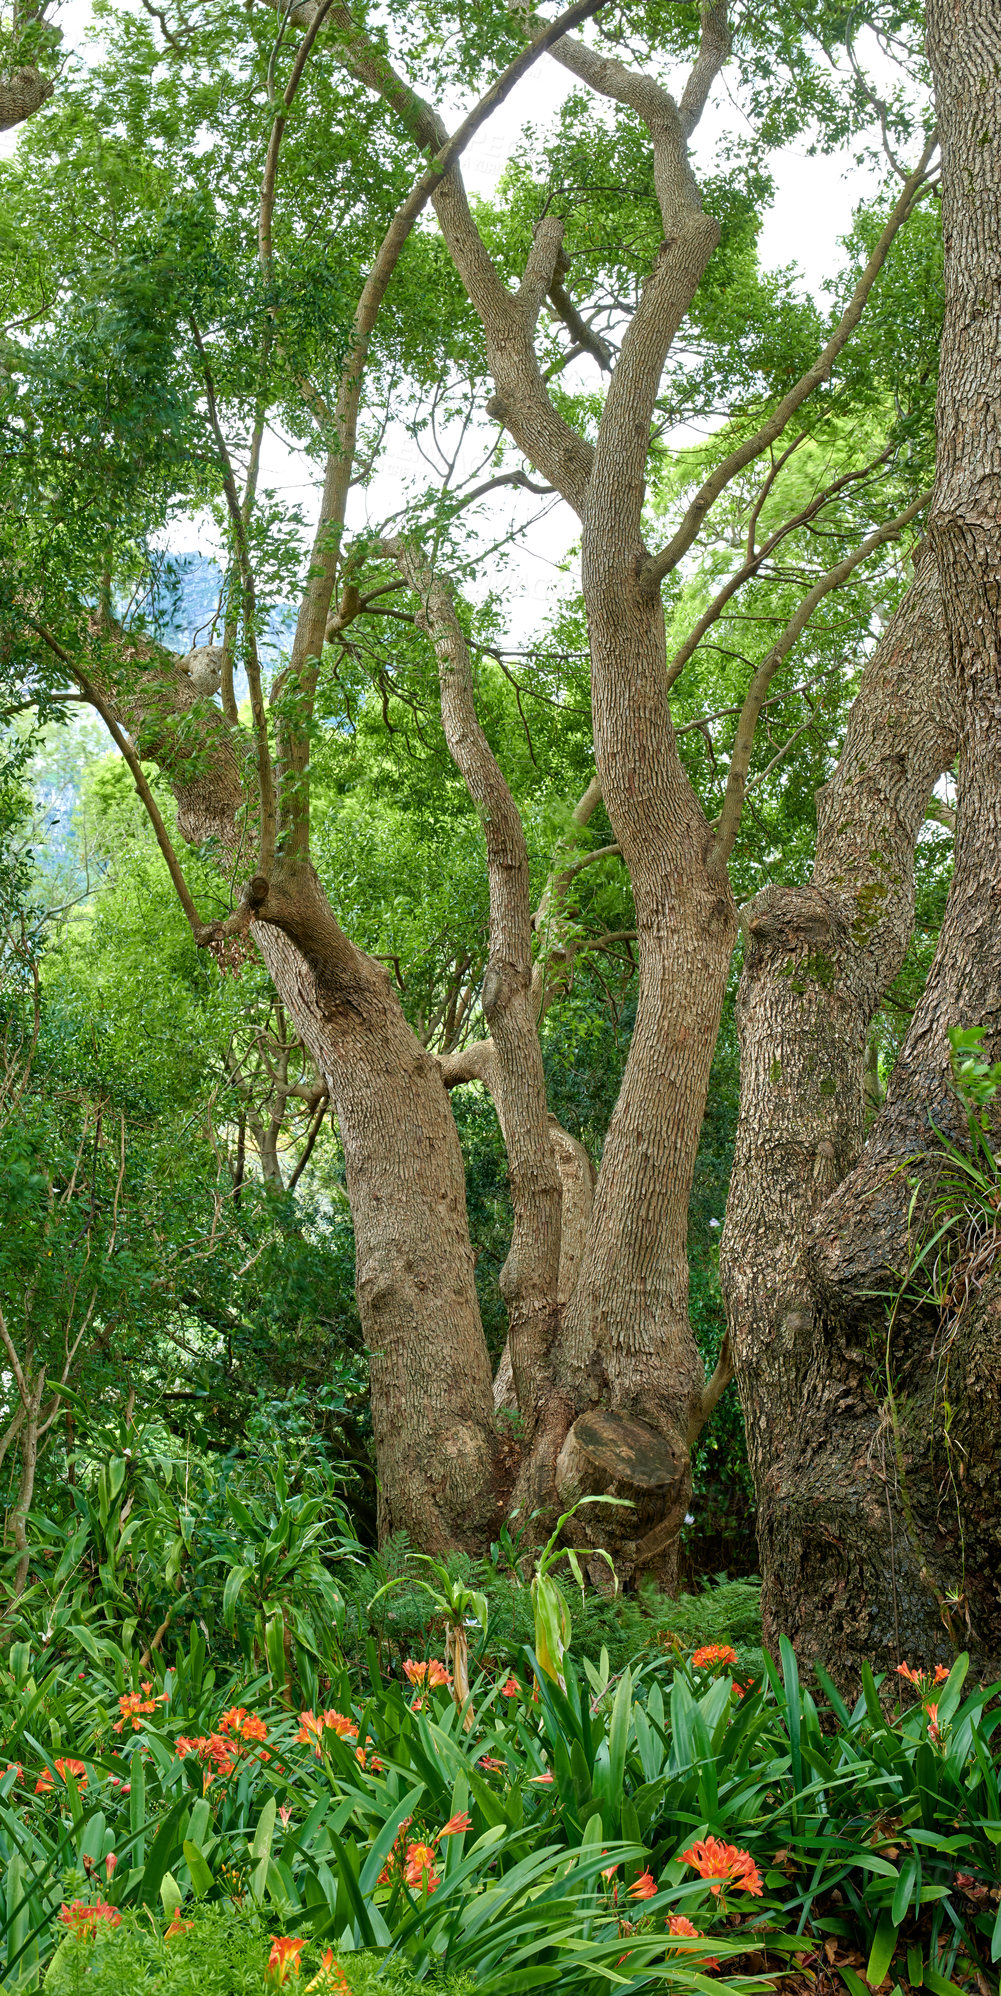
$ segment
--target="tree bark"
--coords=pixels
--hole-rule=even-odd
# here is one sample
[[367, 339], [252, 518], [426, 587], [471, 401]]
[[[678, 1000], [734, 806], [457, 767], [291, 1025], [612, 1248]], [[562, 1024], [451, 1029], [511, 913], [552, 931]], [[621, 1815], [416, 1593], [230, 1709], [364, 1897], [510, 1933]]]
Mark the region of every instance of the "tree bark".
[[[915, 1303], [893, 1308], [915, 1245], [909, 1228], [914, 1172], [933, 1186], [943, 1155], [933, 1125], [962, 1140], [966, 1120], [951, 1081], [948, 1027], [984, 1023], [995, 1059], [1001, 1022], [1001, 946], [996, 915], [1001, 876], [1001, 625], [998, 578], [1001, 573], [1001, 316], [996, 248], [1001, 232], [1001, 171], [987, 135], [1001, 126], [1001, 24], [991, 0], [929, 0], [928, 26], [943, 156], [946, 304], [937, 413], [938, 463], [927, 538], [914, 585], [867, 671], [837, 774], [818, 801], [818, 860], [809, 890], [769, 890], [749, 909], [749, 945], [741, 987], [742, 1107], [723, 1249], [724, 1282], [758, 1495], [767, 1641], [783, 1630], [849, 1682], [862, 1658], [943, 1662], [961, 1641], [989, 1668], [1001, 1654], [997, 1568], [1001, 1434], [996, 1285], [945, 1324]], [[868, 1142], [862, 1147], [866, 1026], [902, 958], [911, 925], [913, 845], [933, 783], [959, 752], [954, 873], [935, 961]]]
[[476, 1295], [466, 1213], [464, 1170], [457, 1133], [438, 1065], [412, 1034], [386, 972], [348, 942], [340, 931], [311, 869], [296, 865], [288, 888], [278, 867], [265, 912], [253, 931], [273, 981], [328, 1089], [342, 1140], [355, 1235], [357, 1301], [370, 1363], [371, 1402], [380, 1486], [380, 1536], [402, 1529], [429, 1551], [457, 1545], [480, 1551], [498, 1521], [500, 1494], [494, 1485], [495, 1439], [491, 1375]]

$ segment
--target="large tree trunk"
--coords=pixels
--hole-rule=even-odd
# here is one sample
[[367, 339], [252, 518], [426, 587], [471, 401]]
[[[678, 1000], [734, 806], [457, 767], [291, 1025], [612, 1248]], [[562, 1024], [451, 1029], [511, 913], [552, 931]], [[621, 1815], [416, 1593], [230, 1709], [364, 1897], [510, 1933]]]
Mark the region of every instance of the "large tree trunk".
[[[984, 133], [1001, 125], [1001, 24], [992, 0], [929, 0], [929, 33], [943, 152], [946, 304], [938, 410], [938, 468], [927, 542], [915, 585], [867, 672], [840, 767], [818, 810], [818, 859], [811, 889], [763, 895], [753, 909], [740, 1004], [743, 1055], [741, 1124], [723, 1250], [724, 1278], [759, 1501], [767, 1637], [782, 1629], [847, 1679], [862, 1657], [935, 1661], [964, 1639], [987, 1666], [1001, 1653], [997, 1560], [1001, 1437], [996, 1303], [987, 1295], [944, 1331], [933, 1311], [892, 1306], [915, 1246], [910, 1215], [914, 1169], [933, 1187], [943, 1158], [933, 1124], [962, 1139], [965, 1121], [950, 1078], [948, 1027], [985, 1023], [996, 1058], [1001, 1017], [1001, 944], [996, 913], [1001, 876], [1001, 639], [998, 577], [1001, 572], [1001, 318], [996, 248], [1001, 230], [1001, 170]], [[931, 787], [959, 750], [955, 870], [935, 961], [869, 1142], [861, 1147], [865, 1028], [900, 961], [910, 927], [913, 844]]]
[[255, 934], [273, 982], [328, 1087], [343, 1146], [355, 1234], [358, 1308], [370, 1358], [371, 1400], [380, 1487], [380, 1534], [402, 1529], [428, 1551], [459, 1544], [480, 1551], [500, 1515], [500, 1493], [494, 1486], [495, 1442], [491, 1372], [478, 1309], [466, 1213], [463, 1163], [455, 1125], [438, 1065], [412, 1033], [385, 971], [350, 944], [339, 929], [310, 868], [297, 865], [287, 886], [279, 867]]

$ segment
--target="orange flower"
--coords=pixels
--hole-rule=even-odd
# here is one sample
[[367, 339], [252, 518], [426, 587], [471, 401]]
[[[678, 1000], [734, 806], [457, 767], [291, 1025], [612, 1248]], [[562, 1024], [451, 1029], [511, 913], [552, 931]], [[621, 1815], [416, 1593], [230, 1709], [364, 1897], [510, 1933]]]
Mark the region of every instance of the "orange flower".
[[367, 1748], [373, 1744], [370, 1738], [364, 1746], [358, 1746], [355, 1751], [355, 1757], [362, 1768], [375, 1774], [383, 1770], [384, 1763], [373, 1753], [370, 1760], [367, 1755]]
[[285, 1936], [272, 1938], [272, 1945], [268, 1960], [268, 1975], [280, 1986], [284, 1984], [290, 1974], [299, 1975], [300, 1971], [299, 1957], [305, 1944], [304, 1939]]
[[350, 1718], [330, 1708], [317, 1716], [311, 1711], [300, 1712], [300, 1726], [296, 1738], [298, 1743], [313, 1744], [317, 1759], [322, 1758], [324, 1732], [330, 1730], [338, 1737], [346, 1739], [357, 1739], [357, 1727]]
[[320, 1971], [306, 1986], [307, 1992], [331, 1992], [331, 1996], [353, 1996], [351, 1986], [335, 1958], [332, 1949], [327, 1948], [322, 1958]]
[[184, 1933], [193, 1929], [194, 1922], [181, 1919], [179, 1913], [175, 1913], [165, 1932], [165, 1940], [178, 1937]]
[[629, 1896], [638, 1900], [643, 1900], [651, 1898], [656, 1895], [658, 1888], [653, 1876], [647, 1867], [628, 1889]]
[[60, 1910], [59, 1918], [78, 1939], [92, 1939], [101, 1923], [114, 1927], [121, 1923], [121, 1913], [108, 1903], [99, 1899], [91, 1904], [76, 1900], [68, 1906], [64, 1904]]
[[435, 1842], [452, 1835], [463, 1834], [472, 1828], [472, 1822], [468, 1812], [464, 1811], [454, 1814], [438, 1833]]
[[726, 1844], [711, 1835], [704, 1840], [695, 1842], [691, 1848], [682, 1854], [682, 1862], [692, 1865], [703, 1879], [709, 1881], [713, 1895], [718, 1897], [726, 1886], [761, 1897], [762, 1886], [759, 1874], [753, 1860], [748, 1852]]
[[553, 1783], [554, 1777], [552, 1771], [548, 1770], [535, 1777], [531, 1777], [531, 1781], [536, 1784], [543, 1784], [548, 1785]]
[[435, 1859], [435, 1851], [433, 1847], [423, 1843], [416, 1842], [407, 1845], [404, 1862], [404, 1874], [407, 1885], [413, 1890], [419, 1890], [423, 1887], [429, 1894], [435, 1890], [440, 1880], [434, 1869]]
[[900, 1675], [913, 1684], [919, 1686], [923, 1683], [922, 1674], [914, 1671], [910, 1667], [905, 1661], [896, 1667], [896, 1674]]
[[158, 1704], [166, 1701], [163, 1696], [151, 1697], [152, 1684], [143, 1682], [141, 1692], [126, 1693], [118, 1699], [120, 1717], [111, 1730], [120, 1735], [127, 1721], [131, 1723], [132, 1731], [139, 1731], [143, 1724], [143, 1715], [154, 1713]]
[[436, 1659], [428, 1661], [417, 1661], [408, 1658], [402, 1666], [408, 1682], [431, 1689], [451, 1686], [452, 1679], [444, 1663]]
[[693, 1667], [705, 1668], [717, 1665], [736, 1665], [738, 1661], [736, 1653], [729, 1645], [706, 1645], [696, 1650], [691, 1659]]
[[481, 1757], [478, 1763], [479, 1767], [484, 1770], [490, 1772], [499, 1771], [504, 1772], [507, 1764], [500, 1759], [495, 1757], [485, 1755]]
[[[74, 1776], [81, 1791], [86, 1788], [88, 1779], [84, 1765], [81, 1761], [69, 1758], [57, 1757], [54, 1763], [55, 1769], [64, 1783], [68, 1773]], [[48, 1794], [54, 1786], [52, 1775], [48, 1769], [43, 1769], [35, 1787], [35, 1794]]]
[[[668, 1935], [679, 1938], [701, 1939], [705, 1937], [685, 1915], [670, 1915], [666, 1923]], [[718, 1957], [704, 1957], [699, 1956], [692, 1962], [693, 1966], [710, 1970], [718, 1970], [719, 1965]]]
[[936, 1743], [940, 1741], [941, 1736], [938, 1724], [938, 1703], [928, 1703], [925, 1708], [928, 1722], [928, 1734], [931, 1741]]
[[521, 1691], [521, 1687], [517, 1679], [511, 1674], [501, 1688], [501, 1695], [509, 1699], [519, 1696]]

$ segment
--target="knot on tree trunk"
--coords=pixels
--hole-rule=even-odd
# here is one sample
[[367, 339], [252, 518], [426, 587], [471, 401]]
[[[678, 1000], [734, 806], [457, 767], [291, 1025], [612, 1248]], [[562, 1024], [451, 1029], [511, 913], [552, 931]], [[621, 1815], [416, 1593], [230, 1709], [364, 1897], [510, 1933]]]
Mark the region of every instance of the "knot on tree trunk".
[[[663, 1559], [675, 1542], [685, 1514], [690, 1488], [689, 1448], [681, 1434], [663, 1434], [630, 1415], [598, 1408], [581, 1414], [569, 1431], [555, 1465], [555, 1486], [561, 1508], [568, 1509], [586, 1496], [606, 1495], [621, 1501], [613, 1507], [585, 1507], [574, 1524], [588, 1545], [608, 1551], [620, 1580]], [[589, 1574], [596, 1585], [607, 1587], [611, 1578], [604, 1562], [596, 1558], [589, 1563]]]
[[54, 84], [34, 66], [24, 65], [6, 76], [0, 76], [0, 130], [10, 129], [34, 114], [53, 93]]
[[743, 910], [752, 951], [787, 951], [791, 953], [827, 951], [832, 954], [847, 940], [847, 924], [837, 905], [825, 890], [813, 886], [789, 887], [773, 884], [761, 891]]

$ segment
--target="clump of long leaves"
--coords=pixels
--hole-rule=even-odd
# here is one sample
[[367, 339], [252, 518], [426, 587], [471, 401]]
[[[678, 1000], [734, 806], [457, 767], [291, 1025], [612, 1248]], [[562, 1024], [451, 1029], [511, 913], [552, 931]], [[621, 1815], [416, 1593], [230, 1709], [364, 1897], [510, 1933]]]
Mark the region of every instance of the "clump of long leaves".
[[[92, 1896], [163, 1922], [200, 1918], [200, 1909], [232, 1902], [251, 1918], [337, 1952], [393, 1959], [418, 1983], [446, 1971], [495, 1996], [558, 1983], [565, 1996], [596, 1996], [599, 1990], [705, 1989], [709, 1960], [719, 1962], [716, 1984], [751, 1995], [786, 1963], [830, 1960], [853, 1996], [895, 1974], [940, 1996], [992, 1977], [1001, 1951], [1001, 1817], [993, 1686], [966, 1692], [965, 1658], [937, 1688], [916, 1674], [899, 1685], [903, 1710], [887, 1710], [887, 1685], [865, 1672], [861, 1698], [850, 1709], [819, 1671], [816, 1695], [802, 1687], [790, 1645], [754, 1685], [734, 1683], [735, 1652], [719, 1644], [612, 1675], [606, 1657], [578, 1672], [565, 1653], [561, 1688], [526, 1647], [517, 1674], [472, 1669], [468, 1696], [457, 1700], [445, 1664], [415, 1658], [401, 1679], [383, 1677], [373, 1645], [366, 1675], [335, 1668], [323, 1686], [324, 1710], [289, 1708], [284, 1657], [270, 1657], [268, 1675], [217, 1678], [198, 1630], [170, 1671], [153, 1660], [143, 1680], [135, 1654], [85, 1635], [79, 1670], [36, 1675], [32, 1655], [16, 1646], [2, 1690], [7, 1770], [0, 1781], [0, 1857], [4, 1864], [5, 1986], [32, 1988], [60, 1933], [62, 1907]], [[756, 1868], [761, 1895], [713, 1877], [697, 1859], [710, 1838]]]

